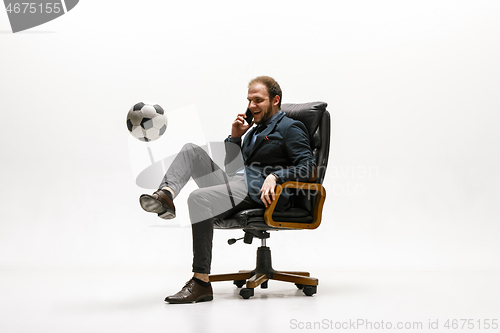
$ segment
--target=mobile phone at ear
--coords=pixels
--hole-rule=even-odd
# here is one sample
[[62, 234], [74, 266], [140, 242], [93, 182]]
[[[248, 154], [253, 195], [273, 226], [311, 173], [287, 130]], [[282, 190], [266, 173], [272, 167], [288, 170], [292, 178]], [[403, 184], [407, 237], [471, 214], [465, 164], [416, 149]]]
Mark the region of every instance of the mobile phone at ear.
[[246, 119], [245, 117], [246, 122], [250, 125], [253, 119], [253, 115], [251, 111], [250, 111], [248, 107], [246, 111], [245, 115], [246, 113]]

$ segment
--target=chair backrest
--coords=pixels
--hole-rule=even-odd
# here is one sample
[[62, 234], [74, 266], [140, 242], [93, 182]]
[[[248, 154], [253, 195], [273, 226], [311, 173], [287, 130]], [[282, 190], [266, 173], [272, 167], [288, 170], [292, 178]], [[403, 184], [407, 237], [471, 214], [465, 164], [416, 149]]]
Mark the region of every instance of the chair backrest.
[[325, 176], [329, 153], [330, 139], [330, 117], [329, 113], [326, 109], [328, 103], [322, 102], [309, 102], [311, 103], [295, 104], [282, 104], [281, 108], [285, 113], [287, 117], [300, 121], [304, 124], [308, 131], [311, 147], [316, 160], [317, 170], [317, 178], [315, 182], [322, 184]]

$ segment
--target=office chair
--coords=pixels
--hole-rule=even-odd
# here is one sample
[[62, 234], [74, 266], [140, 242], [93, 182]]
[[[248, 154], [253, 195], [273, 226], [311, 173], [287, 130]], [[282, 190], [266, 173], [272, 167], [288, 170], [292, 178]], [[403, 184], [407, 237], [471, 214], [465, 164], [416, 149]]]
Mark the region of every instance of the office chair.
[[[276, 192], [276, 198], [268, 208], [249, 209], [241, 211], [230, 217], [213, 221], [215, 229], [244, 229], [244, 243], [251, 244], [254, 237], [261, 239], [261, 245], [257, 251], [257, 261], [256, 268], [252, 270], [242, 270], [237, 273], [209, 275], [210, 282], [231, 281], [239, 288], [246, 284], [246, 288], [240, 289], [240, 296], [247, 299], [254, 295], [254, 289], [259, 286], [267, 288], [269, 279], [294, 283], [306, 296], [311, 296], [317, 292], [318, 279], [310, 276], [309, 272], [291, 271], [277, 271], [272, 268], [270, 248], [266, 246], [266, 239], [270, 237], [269, 231], [278, 230], [309, 229], [316, 229], [321, 223], [323, 205], [327, 193], [322, 185], [325, 175], [328, 160], [330, 139], [330, 115], [326, 109], [327, 104], [323, 102], [313, 102], [302, 104], [283, 104], [281, 108], [288, 117], [303, 122], [307, 129], [313, 154], [316, 160], [316, 171], [310, 182], [298, 182], [292, 181], [277, 185]], [[277, 202], [281, 193], [284, 188], [295, 189], [294, 206], [282, 212], [274, 211]], [[229, 239], [228, 244], [234, 244], [238, 239]]]

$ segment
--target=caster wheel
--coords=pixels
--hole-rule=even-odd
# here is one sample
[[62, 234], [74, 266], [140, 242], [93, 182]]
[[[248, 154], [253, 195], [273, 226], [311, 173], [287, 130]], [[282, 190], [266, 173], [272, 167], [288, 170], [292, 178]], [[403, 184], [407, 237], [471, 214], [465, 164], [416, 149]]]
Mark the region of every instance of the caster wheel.
[[266, 282], [264, 282], [259, 286], [263, 289], [267, 289], [268, 287], [268, 281], [264, 281]]
[[303, 291], [306, 296], [311, 296], [316, 293], [317, 293], [317, 286], [309, 286], [307, 285], [303, 287]]
[[252, 296], [254, 296], [254, 289], [252, 288], [244, 288], [240, 290], [240, 296], [244, 298], [244, 299], [248, 299]]
[[301, 290], [305, 287], [303, 286], [305, 285], [296, 283], [295, 286], [299, 289]]
[[241, 288], [246, 284], [246, 280], [234, 280], [233, 283], [234, 284], [239, 288]]

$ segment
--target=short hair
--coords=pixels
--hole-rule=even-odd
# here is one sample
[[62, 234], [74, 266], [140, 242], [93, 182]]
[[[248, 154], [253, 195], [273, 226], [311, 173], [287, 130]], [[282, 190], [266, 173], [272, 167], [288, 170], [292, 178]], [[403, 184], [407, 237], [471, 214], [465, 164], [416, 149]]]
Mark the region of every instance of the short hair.
[[278, 105], [279, 108], [281, 108], [282, 95], [282, 91], [277, 81], [272, 78], [273, 77], [265, 76], [258, 76], [250, 81], [248, 85], [249, 89], [253, 84], [260, 83], [266, 86], [270, 99], [271, 101], [277, 95], [280, 97]]

